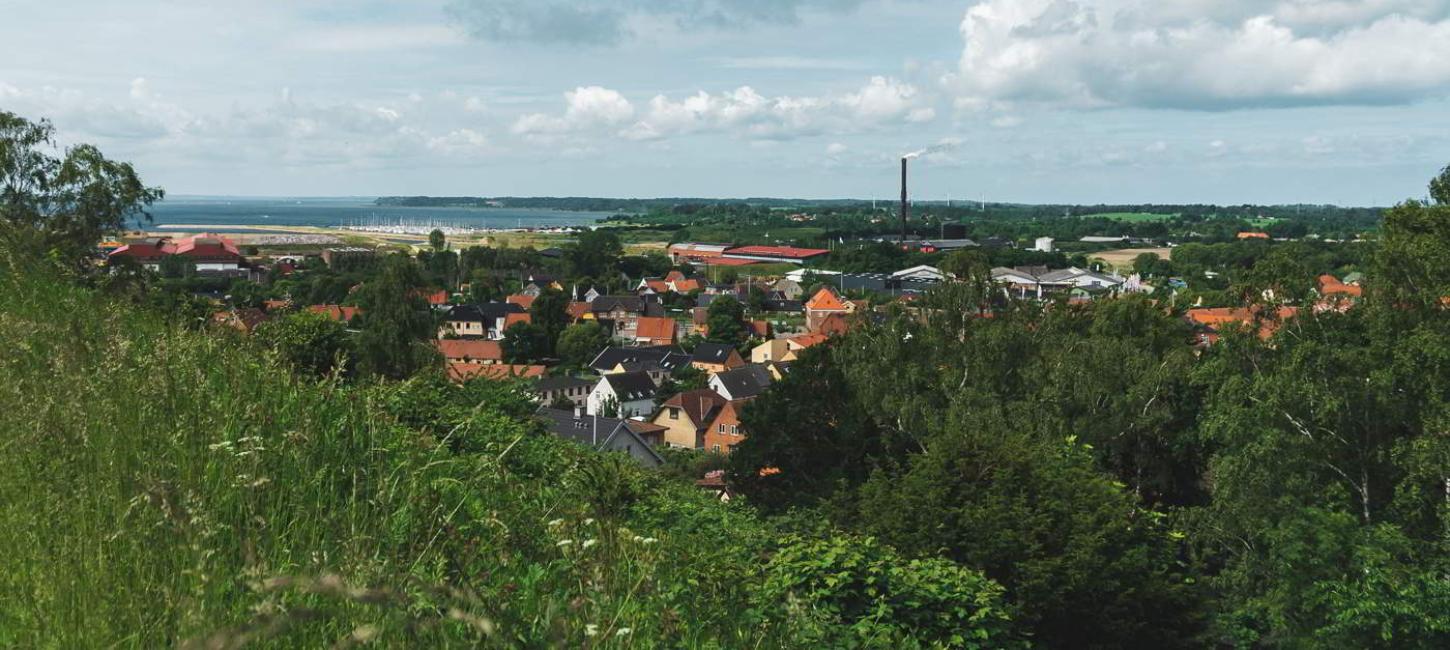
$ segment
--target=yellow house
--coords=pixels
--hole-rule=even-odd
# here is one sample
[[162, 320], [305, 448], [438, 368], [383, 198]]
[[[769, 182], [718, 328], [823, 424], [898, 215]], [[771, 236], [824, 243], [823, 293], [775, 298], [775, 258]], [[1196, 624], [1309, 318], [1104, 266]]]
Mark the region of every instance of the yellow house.
[[663, 434], [664, 443], [672, 447], [693, 449], [702, 447], [706, 429], [726, 402], [724, 398], [709, 389], [698, 389], [677, 394], [663, 403], [651, 422], [666, 429]]
[[751, 349], [751, 363], [760, 364], [771, 362], [789, 361], [795, 358], [786, 339], [773, 339]]

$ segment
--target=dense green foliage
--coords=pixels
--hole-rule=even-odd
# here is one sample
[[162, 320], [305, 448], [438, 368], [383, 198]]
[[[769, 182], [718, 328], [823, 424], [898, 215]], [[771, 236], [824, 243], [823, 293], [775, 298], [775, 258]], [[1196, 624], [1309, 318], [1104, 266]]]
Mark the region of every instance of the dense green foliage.
[[[1450, 207], [1408, 202], [1386, 213], [1378, 247], [1349, 249], [1245, 242], [1190, 249], [1173, 264], [1206, 265], [1208, 255], [1247, 253], [1249, 257], [1232, 281], [1242, 299], [1297, 302], [1302, 308], [1267, 340], [1248, 332], [1227, 334], [1217, 345], [1198, 351], [1180, 314], [1143, 298], [1124, 298], [1085, 305], [1013, 303], [969, 280], [928, 294], [919, 310], [868, 324], [801, 358], [787, 378], [744, 410], [748, 438], [732, 455], [732, 474], [755, 506], [797, 517], [813, 512], [840, 526], [876, 537], [914, 558], [948, 557], [1003, 584], [1015, 618], [1039, 642], [1052, 647], [1443, 647], [1450, 639], [1450, 581], [1450, 309]], [[1313, 310], [1313, 270], [1341, 265], [1363, 267], [1369, 278], [1363, 301], [1349, 310]], [[983, 265], [963, 259], [963, 271]]]

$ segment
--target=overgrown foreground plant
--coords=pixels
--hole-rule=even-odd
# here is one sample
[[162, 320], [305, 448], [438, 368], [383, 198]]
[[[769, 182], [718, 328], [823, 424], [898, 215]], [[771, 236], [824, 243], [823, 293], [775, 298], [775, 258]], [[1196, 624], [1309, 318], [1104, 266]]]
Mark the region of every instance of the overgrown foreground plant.
[[995, 583], [946, 562], [908, 562], [886, 547], [841, 539], [781, 541], [747, 508], [715, 503], [692, 488], [550, 437], [524, 416], [528, 408], [516, 388], [483, 382], [457, 388], [431, 374], [404, 382], [359, 386], [296, 379], [275, 359], [243, 339], [187, 329], [54, 276], [43, 264], [0, 247], [0, 587], [0, 647], [322, 647], [332, 645], [543, 647], [798, 647], [820, 643], [860, 647], [996, 647], [1014, 642]]

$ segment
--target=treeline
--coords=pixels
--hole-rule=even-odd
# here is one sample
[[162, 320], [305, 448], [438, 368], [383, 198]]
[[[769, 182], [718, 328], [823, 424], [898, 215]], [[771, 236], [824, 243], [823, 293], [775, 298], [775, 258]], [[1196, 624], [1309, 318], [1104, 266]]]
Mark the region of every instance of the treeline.
[[[1450, 199], [1438, 206], [1407, 203], [1386, 214], [1380, 247], [1364, 260], [1299, 258], [1334, 253], [1271, 247], [1236, 281], [1261, 317], [1201, 352], [1180, 314], [1141, 296], [1084, 305], [1011, 303], [985, 284], [951, 284], [882, 322], [863, 321], [847, 335], [807, 352], [783, 381], [743, 412], [750, 437], [733, 453], [731, 473], [753, 505], [780, 517], [874, 536], [915, 558], [943, 558], [980, 571], [1003, 585], [1015, 619], [1042, 647], [1225, 647], [1440, 648], [1450, 639], [1450, 298]], [[1309, 309], [1312, 299], [1285, 283], [1306, 274], [1289, 264], [1336, 264], [1362, 261], [1368, 276], [1364, 301], [1348, 311]], [[1233, 263], [1233, 251], [1205, 248], [1181, 263]], [[1300, 304], [1297, 318], [1278, 317], [1282, 304]]]

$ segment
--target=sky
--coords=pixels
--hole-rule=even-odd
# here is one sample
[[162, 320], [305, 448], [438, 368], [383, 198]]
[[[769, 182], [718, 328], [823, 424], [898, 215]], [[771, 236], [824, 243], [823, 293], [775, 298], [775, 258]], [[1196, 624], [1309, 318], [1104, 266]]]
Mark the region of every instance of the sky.
[[407, 195], [878, 198], [896, 196], [901, 154], [931, 147], [912, 167], [915, 198], [1050, 203], [1327, 203], [1379, 206], [1425, 194], [1425, 182], [1450, 160], [1450, 0], [252, 0], [0, 1], [0, 109], [54, 122], [60, 144], [94, 143], [173, 195], [339, 196]]

